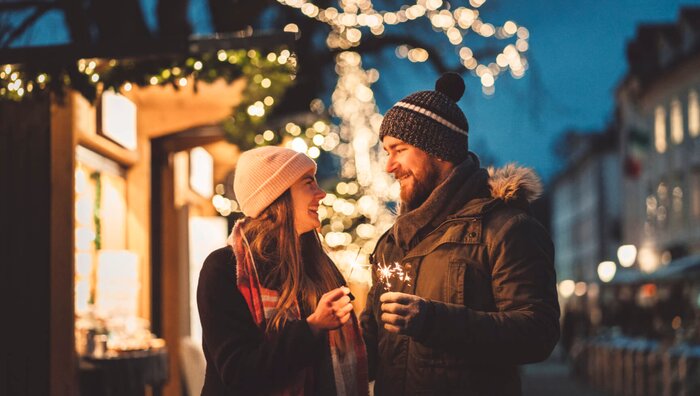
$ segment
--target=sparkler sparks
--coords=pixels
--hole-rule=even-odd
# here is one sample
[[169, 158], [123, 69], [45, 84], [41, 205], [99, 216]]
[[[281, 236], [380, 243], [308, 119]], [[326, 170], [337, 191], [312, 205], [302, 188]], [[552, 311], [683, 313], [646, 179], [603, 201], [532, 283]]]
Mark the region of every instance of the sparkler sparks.
[[393, 265], [388, 265], [380, 263], [377, 268], [377, 273], [378, 279], [383, 285], [385, 291], [389, 291], [392, 286], [391, 282], [392, 278], [395, 278], [399, 281], [406, 283], [410, 286], [411, 279], [408, 273], [404, 271], [403, 267], [398, 262], [394, 262]]

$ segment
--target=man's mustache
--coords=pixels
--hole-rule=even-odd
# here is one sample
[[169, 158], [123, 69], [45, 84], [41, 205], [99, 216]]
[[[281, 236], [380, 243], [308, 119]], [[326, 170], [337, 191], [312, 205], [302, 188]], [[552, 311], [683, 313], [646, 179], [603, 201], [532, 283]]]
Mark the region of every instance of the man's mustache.
[[412, 172], [408, 171], [397, 171], [393, 173], [394, 178], [397, 180], [407, 176], [411, 176], [412, 174]]

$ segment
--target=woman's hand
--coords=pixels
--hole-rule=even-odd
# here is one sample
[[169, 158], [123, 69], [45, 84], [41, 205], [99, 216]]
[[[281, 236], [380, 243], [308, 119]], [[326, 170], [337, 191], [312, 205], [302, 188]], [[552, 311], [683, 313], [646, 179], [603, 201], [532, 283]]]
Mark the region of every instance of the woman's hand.
[[339, 328], [349, 320], [353, 308], [349, 295], [350, 289], [343, 286], [330, 291], [326, 293], [321, 297], [314, 313], [307, 317], [307, 322], [314, 335], [318, 335], [321, 330], [331, 330]]

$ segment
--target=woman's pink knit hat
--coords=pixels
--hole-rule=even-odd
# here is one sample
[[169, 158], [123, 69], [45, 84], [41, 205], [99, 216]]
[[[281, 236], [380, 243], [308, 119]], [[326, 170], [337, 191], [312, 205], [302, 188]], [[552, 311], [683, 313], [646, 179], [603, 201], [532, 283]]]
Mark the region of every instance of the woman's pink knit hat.
[[240, 155], [235, 172], [234, 183], [234, 193], [244, 215], [255, 218], [298, 180], [302, 176], [310, 170], [316, 171], [317, 167], [315, 162], [306, 155], [287, 148], [272, 146], [264, 146], [247, 151]]

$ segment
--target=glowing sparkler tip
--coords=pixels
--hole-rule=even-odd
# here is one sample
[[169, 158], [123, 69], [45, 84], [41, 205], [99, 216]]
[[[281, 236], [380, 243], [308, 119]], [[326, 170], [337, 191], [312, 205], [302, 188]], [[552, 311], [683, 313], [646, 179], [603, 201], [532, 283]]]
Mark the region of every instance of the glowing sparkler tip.
[[385, 291], [389, 291], [392, 286], [390, 282], [392, 277], [396, 277], [396, 279], [400, 281], [405, 283], [410, 286], [411, 278], [404, 270], [400, 263], [394, 261], [393, 265], [387, 265], [381, 263], [377, 265], [377, 275], [380, 281], [383, 285]]

